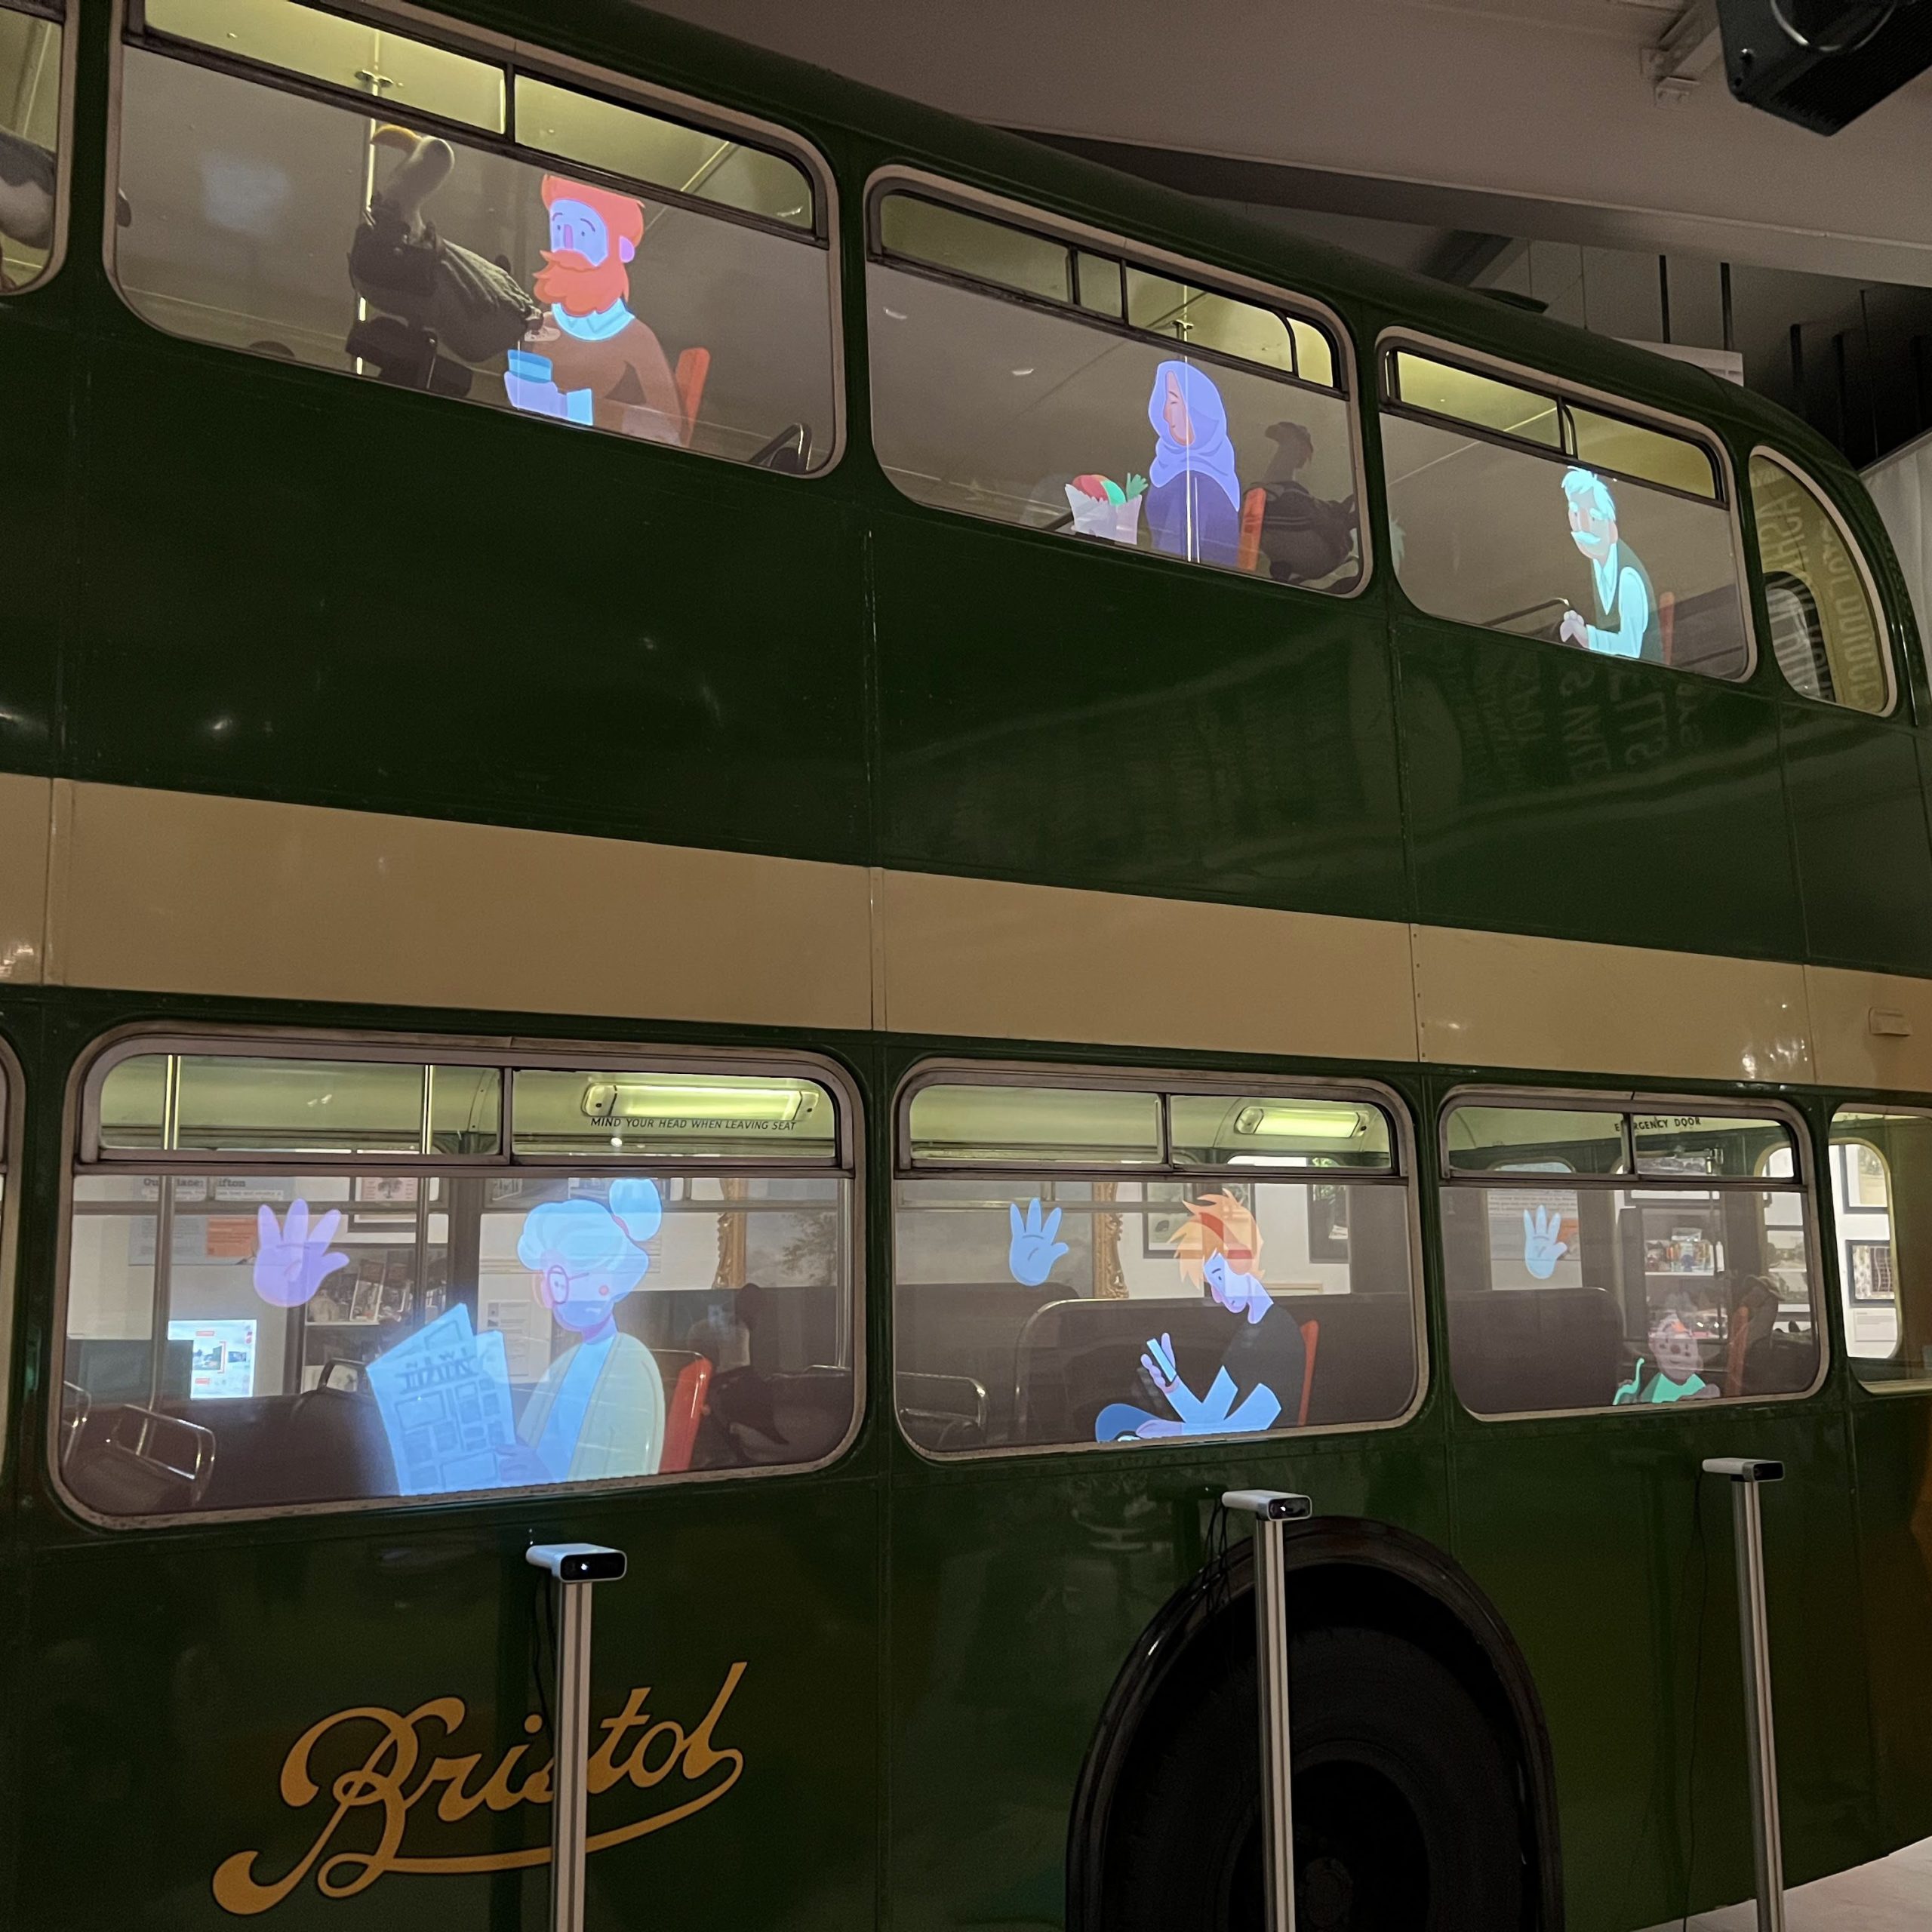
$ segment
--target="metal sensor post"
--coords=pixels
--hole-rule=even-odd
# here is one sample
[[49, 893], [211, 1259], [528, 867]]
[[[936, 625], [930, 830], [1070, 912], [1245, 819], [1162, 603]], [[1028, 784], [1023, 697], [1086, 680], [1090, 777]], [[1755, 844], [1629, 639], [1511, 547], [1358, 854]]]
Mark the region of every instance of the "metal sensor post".
[[616, 1549], [582, 1542], [532, 1545], [525, 1552], [525, 1561], [549, 1574], [556, 1596], [550, 1932], [581, 1932], [584, 1922], [587, 1818], [587, 1770], [592, 1644], [592, 1584], [620, 1580], [626, 1571], [626, 1557]]
[[1253, 1516], [1258, 1699], [1261, 1758], [1264, 1869], [1268, 1932], [1294, 1932], [1295, 1918], [1287, 1632], [1285, 1598], [1284, 1523], [1312, 1517], [1312, 1502], [1305, 1495], [1262, 1490], [1241, 1490], [1223, 1494], [1223, 1507]]
[[1786, 1932], [1781, 1834], [1772, 1706], [1760, 1487], [1783, 1478], [1783, 1464], [1773, 1459], [1708, 1458], [1701, 1463], [1703, 1473], [1725, 1478], [1730, 1481], [1748, 1746], [1752, 1786], [1752, 1816], [1755, 1874], [1756, 1923], [1759, 1932]]

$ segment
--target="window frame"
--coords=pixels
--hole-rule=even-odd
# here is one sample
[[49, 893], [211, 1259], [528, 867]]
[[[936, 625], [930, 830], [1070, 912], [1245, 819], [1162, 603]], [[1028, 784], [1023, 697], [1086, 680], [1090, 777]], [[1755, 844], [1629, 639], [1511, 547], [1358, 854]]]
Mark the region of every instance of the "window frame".
[[1886, 1244], [1894, 1258], [1894, 1294], [1892, 1304], [1900, 1322], [1900, 1334], [1891, 1355], [1884, 1357], [1861, 1357], [1852, 1354], [1847, 1325], [1851, 1303], [1850, 1269], [1838, 1269], [1838, 1247], [1863, 1238], [1840, 1223], [1834, 1198], [1833, 1263], [1838, 1317], [1847, 1323], [1845, 1356], [1849, 1381], [1861, 1395], [1881, 1400], [1932, 1395], [1932, 1370], [1889, 1380], [1868, 1380], [1859, 1372], [1861, 1362], [1887, 1364], [1900, 1361], [1903, 1356], [1904, 1305], [1897, 1232], [1897, 1198], [1890, 1162], [1876, 1145], [1858, 1135], [1838, 1136], [1839, 1116], [1850, 1112], [1887, 1118], [1902, 1117], [1932, 1121], [1932, 1105], [1911, 1098], [1897, 1099], [1883, 1094], [1846, 1095], [1841, 1093], [1831, 1100], [1826, 1128], [1827, 1158], [1839, 1147], [1866, 1146], [1878, 1155], [1886, 1168], [1888, 1204], [1884, 1211], [1890, 1232]]
[[[832, 420], [828, 454], [799, 480], [823, 479], [838, 468], [848, 448], [848, 402], [843, 309], [841, 211], [835, 175], [829, 160], [806, 136], [783, 126], [651, 82], [397, 0], [300, 0], [300, 4], [374, 28], [390, 28], [445, 50], [501, 66], [505, 77], [506, 122], [515, 130], [515, 80], [520, 73], [703, 132], [718, 134], [789, 162], [804, 172], [814, 194], [814, 224], [800, 229], [672, 189], [634, 180], [434, 112], [405, 109], [408, 118], [463, 146], [554, 172], [563, 168], [589, 182], [816, 248], [824, 256]], [[102, 248], [104, 271], [119, 300], [138, 322], [167, 339], [289, 368], [288, 362], [249, 348], [174, 334], [143, 316], [121, 285], [116, 260], [125, 51], [131, 46], [266, 88], [352, 111], [357, 97], [308, 78], [145, 28], [143, 0], [112, 0]], [[703, 460], [734, 470], [751, 466], [708, 455]], [[346, 372], [297, 364], [310, 374], [333, 377]]]
[[46, 263], [32, 281], [0, 294], [0, 303], [10, 302], [47, 287], [55, 279], [65, 263], [69, 235], [75, 152], [74, 136], [80, 0], [5, 0], [5, 11], [52, 23], [60, 27], [61, 44], [58, 87], [55, 197], [53, 234]]
[[[1367, 592], [1377, 574], [1366, 461], [1366, 426], [1355, 341], [1341, 313], [1321, 300], [1027, 203], [979, 188], [964, 181], [902, 163], [875, 168], [863, 191], [865, 266], [881, 266], [1080, 325], [1137, 344], [1185, 349], [1201, 361], [1340, 402], [1347, 415], [1361, 568], [1355, 583], [1346, 590], [1316, 590], [1257, 576], [1250, 580], [1336, 602], [1349, 602]], [[896, 191], [1078, 251], [1115, 256], [1126, 267], [1179, 280], [1208, 294], [1220, 294], [1316, 327], [1328, 340], [1337, 377], [1333, 386], [1317, 384], [1285, 371], [1177, 341], [1072, 303], [1054, 303], [1004, 285], [885, 252], [877, 242], [880, 204]], [[924, 509], [1034, 537], [1056, 536], [1055, 533], [916, 500], [892, 484], [897, 500]], [[1200, 571], [1204, 566], [1184, 559], [1135, 551], [1140, 559]], [[876, 392], [869, 384], [868, 424], [876, 460]], [[1241, 574], [1207, 567], [1211, 575], [1241, 580]]]
[[[1470, 1082], [1453, 1087], [1441, 1097], [1435, 1125], [1438, 1197], [1451, 1191], [1491, 1191], [1506, 1184], [1522, 1191], [1545, 1183], [1551, 1189], [1647, 1193], [1796, 1192], [1805, 1202], [1805, 1249], [1810, 1309], [1819, 1360], [1814, 1380], [1803, 1390], [1721, 1399], [1709, 1407], [1734, 1411], [1761, 1403], [1794, 1403], [1814, 1400], [1831, 1380], [1835, 1359], [1832, 1346], [1829, 1278], [1825, 1272], [1815, 1158], [1808, 1123], [1799, 1108], [1777, 1097], [1630, 1089], [1561, 1088]], [[1487, 1105], [1540, 1111], [1593, 1110], [1632, 1115], [1654, 1111], [1777, 1120], [1790, 1131], [1794, 1149], [1794, 1177], [1788, 1183], [1768, 1183], [1761, 1176], [1676, 1176], [1636, 1172], [1631, 1134], [1624, 1132], [1634, 1160], [1632, 1171], [1616, 1175], [1543, 1174], [1508, 1170], [1457, 1173], [1451, 1165], [1447, 1128], [1453, 1112], [1463, 1106]], [[1457, 1395], [1462, 1414], [1487, 1426], [1614, 1415], [1665, 1416], [1675, 1413], [1678, 1404], [1607, 1404], [1595, 1407], [1484, 1412], [1470, 1408]], [[1453, 1347], [1444, 1339], [1451, 1390], [1455, 1380]], [[1443, 1291], [1445, 1304], [1450, 1295], [1445, 1253]], [[1438, 1208], [1436, 1221], [1439, 1249], [1442, 1218]], [[1489, 1287], [1489, 1293], [1521, 1292]]]
[[[1887, 704], [1881, 711], [1871, 712], [1801, 691], [1777, 666], [1777, 680], [1780, 697], [1819, 706], [1835, 715], [1888, 719], [1900, 715], [1903, 687], [1897, 666], [1893, 617], [1862, 544], [1823, 481], [1795, 457], [1770, 443], [1753, 443], [1746, 463], [1746, 488], [1749, 489], [1749, 466], [1761, 458], [1784, 472], [1822, 508], [1844, 546], [1869, 603], [1881, 647], [1887, 692]], [[1764, 601], [1765, 622], [1770, 623], [1767, 579], [1758, 539], [1756, 500], [1752, 491], [1752, 551], [1757, 561], [1752, 574], [1752, 604]]]
[[6, 1184], [0, 1190], [0, 1474], [5, 1472], [11, 1436], [9, 1427], [13, 1377], [16, 1364], [15, 1331], [20, 1310], [17, 1275], [20, 1158], [24, 1146], [24, 1075], [20, 1061], [9, 1038], [0, 1033], [0, 1177]]
[[[892, 1098], [891, 1158], [888, 1172], [889, 1339], [884, 1379], [894, 1430], [902, 1444], [923, 1461], [938, 1466], [1092, 1454], [1186, 1454], [1232, 1444], [1254, 1448], [1289, 1435], [1302, 1439], [1401, 1429], [1416, 1420], [1432, 1387], [1418, 1148], [1411, 1109], [1397, 1090], [1377, 1080], [1197, 1069], [1136, 1068], [1115, 1064], [976, 1059], [941, 1056], [918, 1058], [902, 1075]], [[1005, 1444], [943, 1451], [921, 1447], [904, 1430], [898, 1399], [897, 1249], [898, 1186], [903, 1183], [934, 1180], [1094, 1181], [1199, 1180], [1204, 1184], [1232, 1177], [1248, 1185], [1264, 1183], [1272, 1175], [1278, 1184], [1312, 1186], [1332, 1180], [1400, 1189], [1405, 1197], [1415, 1380], [1408, 1406], [1392, 1418], [1208, 1438], [1167, 1438], [1140, 1444], [1086, 1442]], [[1389, 1120], [1391, 1165], [1388, 1170], [1324, 1170], [1319, 1180], [1296, 1171], [1157, 1164], [1053, 1168], [996, 1164], [912, 1163], [910, 1151], [910, 1109], [914, 1096], [928, 1087], [953, 1084], [1198, 1094], [1343, 1101], [1374, 1105]]]
[[[88, 1042], [69, 1068], [63, 1116], [50, 1387], [64, 1384], [76, 1180], [118, 1172], [200, 1175], [276, 1167], [318, 1174], [440, 1174], [453, 1169], [562, 1171], [611, 1174], [612, 1164], [568, 1155], [531, 1154], [512, 1158], [511, 1081], [506, 1080], [500, 1155], [326, 1155], [208, 1150], [113, 1149], [109, 1158], [85, 1159], [90, 1132], [97, 1128], [99, 1088], [112, 1066], [144, 1054], [212, 1052], [239, 1057], [414, 1063], [623, 1071], [789, 1075], [814, 1081], [830, 1094], [837, 1115], [836, 1153], [832, 1161], [811, 1164], [642, 1156], [623, 1170], [829, 1178], [849, 1189], [843, 1229], [849, 1275], [844, 1307], [854, 1390], [851, 1417], [844, 1435], [827, 1454], [808, 1463], [753, 1466], [440, 1496], [386, 1496], [238, 1509], [112, 1516], [81, 1500], [66, 1481], [60, 1452], [62, 1404], [48, 1402], [43, 1472], [62, 1504], [78, 1519], [110, 1533], [293, 1518], [511, 1506], [527, 1510], [534, 1503], [641, 1497], [656, 1490], [821, 1472], [846, 1457], [864, 1429], [869, 1411], [863, 1098], [857, 1078], [831, 1057], [786, 1045], [761, 1048], [398, 1031], [376, 1034], [293, 1027], [131, 1023]], [[0, 1038], [0, 1072], [11, 1077], [11, 1056]], [[8, 1214], [3, 1253], [10, 1258], [13, 1216]]]
[[[1375, 339], [1377, 423], [1389, 416], [1457, 432], [1555, 466], [1578, 463], [1572, 455], [1390, 400], [1384, 376], [1395, 351], [1405, 349], [1474, 374], [1549, 395], [1560, 406], [1567, 403], [1697, 444], [1712, 460], [1718, 495], [1709, 498], [1598, 466], [1579, 465], [1634, 486], [1725, 513], [1728, 524], [1746, 654], [1745, 663], [1734, 676], [1719, 677], [1684, 667], [1618, 659], [1618, 666], [1690, 677], [1712, 685], [1747, 688], [1756, 681], [1761, 657], [1755, 586], [1744, 540], [1742, 511], [1743, 495], [1728, 445], [1709, 424], [1561, 377], [1398, 325], [1385, 330]], [[1399, 570], [1390, 573], [1410, 611], [1429, 621], [1577, 655], [1574, 647], [1435, 615], [1417, 602], [1401, 583]], [[1380, 499], [1383, 515], [1390, 515], [1385, 447]]]

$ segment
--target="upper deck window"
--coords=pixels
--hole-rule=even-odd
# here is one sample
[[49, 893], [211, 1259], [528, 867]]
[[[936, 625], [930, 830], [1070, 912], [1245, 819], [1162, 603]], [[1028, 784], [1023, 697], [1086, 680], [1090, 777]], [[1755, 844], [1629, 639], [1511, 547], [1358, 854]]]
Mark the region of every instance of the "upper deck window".
[[851, 1115], [829, 1078], [784, 1063], [435, 1057], [368, 1042], [333, 1055], [266, 1039], [123, 1051], [88, 1080], [72, 1198], [60, 1457], [70, 1492], [104, 1517], [384, 1501], [823, 1461], [837, 1450], [854, 1421]]
[[66, 60], [64, 0], [0, 0], [0, 295], [23, 291], [45, 276], [53, 259], [60, 228], [65, 137], [62, 106]]
[[1020, 1081], [952, 1074], [915, 1089], [901, 1115], [895, 1196], [895, 1379], [901, 1425], [912, 1441], [934, 1453], [1150, 1441], [1394, 1420], [1413, 1402], [1419, 1378], [1408, 1189], [1388, 1103], [1375, 1096], [1246, 1087], [1236, 1078], [1203, 1092], [1137, 1087], [1041, 1069]]
[[1422, 350], [1397, 346], [1383, 355], [1383, 438], [1398, 575], [1410, 599], [1429, 614], [1592, 651], [1736, 679], [1748, 674], [1751, 658], [1737, 561], [1734, 527], [1718, 463], [1706, 443], [1569, 397], [1528, 376], [1491, 374]]
[[454, 47], [291, 0], [132, 0], [122, 69], [118, 185], [122, 218], [110, 236], [116, 280], [132, 306], [158, 327], [198, 340], [777, 469], [808, 471], [831, 460], [837, 434], [829, 213], [804, 158], [731, 128], [643, 108], [524, 70], [481, 42]]
[[1503, 1415], [1797, 1394], [1817, 1381], [1821, 1352], [1806, 1191], [1800, 1181], [1795, 1128], [1783, 1118], [1696, 1106], [1495, 1095], [1455, 1104], [1444, 1121], [1444, 1183], [1441, 1211], [1453, 1371], [1460, 1400], [1477, 1414]]
[[1850, 534], [1820, 494], [1783, 460], [1761, 450], [1750, 459], [1749, 476], [1773, 654], [1789, 684], [1807, 697], [1864, 712], [1884, 714], [1894, 703], [1890, 660], [1866, 570]]
[[1213, 287], [1212, 277], [1136, 260], [1129, 253], [1005, 215], [973, 211], [910, 188], [888, 186], [873, 196], [868, 285], [875, 441], [881, 462], [901, 491], [919, 500], [998, 520], [1331, 591], [1352, 591], [1364, 574], [1351, 420], [1331, 326], [1280, 302]]

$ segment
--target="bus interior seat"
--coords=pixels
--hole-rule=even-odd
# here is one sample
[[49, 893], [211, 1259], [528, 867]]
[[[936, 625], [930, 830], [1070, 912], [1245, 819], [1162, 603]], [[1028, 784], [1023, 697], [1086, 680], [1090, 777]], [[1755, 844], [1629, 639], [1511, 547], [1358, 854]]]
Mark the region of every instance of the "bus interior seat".
[[[68, 1380], [97, 1403], [146, 1402], [150, 1400], [151, 1352], [146, 1337], [131, 1339], [78, 1338], [70, 1340], [66, 1373]], [[185, 1340], [170, 1340], [165, 1343], [158, 1396], [163, 1401], [186, 1401], [190, 1387], [192, 1343]]]
[[894, 1364], [900, 1371], [966, 1380], [984, 1389], [989, 1407], [983, 1423], [986, 1441], [998, 1443], [1013, 1439], [1016, 1341], [1033, 1315], [1059, 1300], [1064, 1291], [1054, 1282], [1031, 1287], [1007, 1281], [902, 1284], [894, 1300]]
[[689, 1470], [700, 1423], [704, 1414], [714, 1366], [709, 1357], [700, 1354], [668, 1350], [652, 1351], [661, 1377], [666, 1383], [666, 1416], [659, 1469], [661, 1473], [676, 1473]]
[[394, 1496], [398, 1494], [393, 1460], [378, 1407], [371, 1394], [323, 1384], [297, 1395], [224, 1402], [210, 1411], [223, 1451], [202, 1504], [208, 1509], [256, 1508]]
[[810, 469], [813, 438], [808, 424], [795, 422], [779, 432], [749, 459], [748, 466], [761, 468], [780, 473], [804, 474]]
[[[1015, 1441], [1091, 1441], [1100, 1411], [1110, 1402], [1146, 1398], [1140, 1358], [1151, 1335], [1170, 1334], [1181, 1378], [1197, 1391], [1211, 1386], [1232, 1336], [1227, 1312], [1206, 1298], [1148, 1298], [1062, 1300], [1042, 1307], [1025, 1325], [1016, 1349]], [[1298, 1321], [1306, 1349], [1311, 1327], [1318, 1328], [1319, 1365], [1309, 1348], [1303, 1390], [1284, 1392], [1311, 1425], [1393, 1417], [1406, 1407], [1414, 1387], [1414, 1310], [1406, 1295], [1354, 1294], [1278, 1298], [1276, 1309]]]
[[934, 1453], [954, 1453], [987, 1446], [989, 1407], [987, 1389], [980, 1381], [967, 1375], [921, 1371], [900, 1368], [895, 1375], [895, 1401], [901, 1428], [914, 1446]]
[[748, 1367], [720, 1371], [710, 1379], [709, 1401], [695, 1439], [691, 1467], [706, 1469], [815, 1463], [829, 1457], [848, 1433], [854, 1408], [855, 1375], [850, 1367], [826, 1365], [766, 1374]]
[[1672, 596], [1665, 661], [1680, 670], [1709, 669], [1726, 675], [1737, 660], [1739, 648], [1737, 590], [1727, 584], [1715, 591], [1687, 597]]
[[[1816, 1336], [1802, 1336], [1780, 1331], [1753, 1343], [1744, 1355], [1740, 1386], [1734, 1392], [1744, 1398], [1798, 1394], [1809, 1389], [1819, 1371], [1819, 1345]], [[1714, 1380], [1722, 1375], [1726, 1364], [1721, 1358], [1705, 1374]]]
[[1480, 1414], [1556, 1411], [1609, 1406], [1625, 1371], [1626, 1349], [1620, 1308], [1614, 1296], [1600, 1288], [1585, 1287], [1552, 1289], [1475, 1289], [1448, 1297], [1451, 1359], [1457, 1394], [1466, 1407]]
[[711, 360], [711, 351], [706, 347], [689, 347], [678, 354], [673, 378], [684, 420], [686, 444], [689, 442], [697, 423]]
[[216, 1438], [208, 1428], [140, 1404], [126, 1403], [94, 1409], [79, 1432], [68, 1472], [73, 1492], [91, 1507], [116, 1516], [183, 1513], [200, 1506], [218, 1459]]
[[1250, 488], [1244, 495], [1239, 513], [1237, 568], [1245, 572], [1254, 572], [1261, 567], [1260, 544], [1268, 499], [1266, 489], [1258, 485]]

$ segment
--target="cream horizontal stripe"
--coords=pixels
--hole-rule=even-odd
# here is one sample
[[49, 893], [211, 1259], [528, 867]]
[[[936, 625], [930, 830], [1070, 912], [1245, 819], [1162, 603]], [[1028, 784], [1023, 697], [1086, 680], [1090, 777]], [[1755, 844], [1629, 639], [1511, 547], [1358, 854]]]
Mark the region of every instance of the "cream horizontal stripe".
[[1410, 985], [1408, 929], [1398, 924], [920, 874], [884, 873], [881, 903], [887, 1029], [1115, 1044], [1407, 1060], [1416, 1058], [1416, 1018]]
[[741, 854], [241, 799], [82, 784], [72, 786], [55, 956], [58, 978], [68, 984], [173, 992], [844, 1029], [869, 1026], [868, 886], [863, 869]]
[[1796, 964], [1661, 951], [1462, 929], [1414, 928], [1414, 966], [1423, 1059], [1440, 1063], [1731, 1081], [1808, 1082], [1814, 1078], [1804, 968]]
[[1932, 1091], [1932, 980], [1485, 932], [906, 872], [343, 810], [0, 775], [0, 980], [164, 992], [972, 1037], [1594, 1073], [1638, 1078], [1812, 1081], [1890, 1091]]

